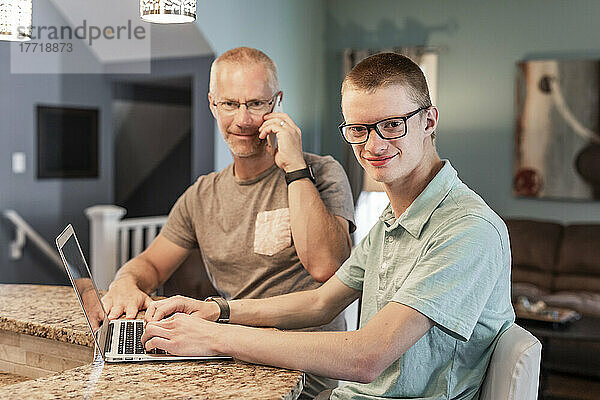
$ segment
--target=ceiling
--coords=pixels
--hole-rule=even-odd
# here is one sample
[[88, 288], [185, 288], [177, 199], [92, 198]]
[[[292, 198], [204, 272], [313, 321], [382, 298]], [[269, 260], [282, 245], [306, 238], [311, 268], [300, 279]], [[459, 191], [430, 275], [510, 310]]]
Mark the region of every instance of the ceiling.
[[112, 27], [125, 26], [131, 21], [132, 30], [140, 26], [144, 29], [143, 39], [139, 40], [127, 38], [123, 29], [122, 37], [116, 40], [97, 39], [89, 48], [101, 63], [113, 63], [163, 58], [200, 56], [214, 54], [213, 50], [198, 28], [197, 23], [162, 25], [143, 22], [139, 16], [139, 0], [50, 0], [56, 9], [73, 28], [80, 26], [85, 22], [88, 28], [92, 26], [101, 28]]

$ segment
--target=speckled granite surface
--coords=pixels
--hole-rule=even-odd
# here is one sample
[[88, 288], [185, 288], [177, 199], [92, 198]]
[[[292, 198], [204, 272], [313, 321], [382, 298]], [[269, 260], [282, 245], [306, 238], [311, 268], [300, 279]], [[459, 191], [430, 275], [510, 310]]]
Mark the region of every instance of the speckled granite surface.
[[[98, 361], [93, 364], [66, 371], [61, 373], [0, 388], [0, 398], [63, 399], [87, 398], [102, 399], [137, 398], [158, 399], [296, 399], [303, 387], [303, 373], [250, 364], [238, 361], [185, 362], [108, 364]], [[71, 287], [24, 285], [0, 285], [0, 329], [42, 337], [70, 343], [92, 346], [92, 340], [83, 314]]]
[[0, 329], [20, 333], [76, 344], [93, 347], [93, 340], [86, 321], [72, 286], [15, 285], [0, 284]]
[[4, 386], [8, 386], [25, 381], [30, 380], [30, 378], [24, 377], [23, 376], [0, 372], [0, 389]]
[[298, 381], [301, 373], [248, 364], [237, 361], [219, 362], [144, 363], [130, 364], [104, 364], [100, 362], [77, 368], [55, 375], [6, 387], [0, 389], [0, 398], [55, 399], [115, 399], [130, 398], [155, 399], [294, 399], [299, 395], [301, 388]]

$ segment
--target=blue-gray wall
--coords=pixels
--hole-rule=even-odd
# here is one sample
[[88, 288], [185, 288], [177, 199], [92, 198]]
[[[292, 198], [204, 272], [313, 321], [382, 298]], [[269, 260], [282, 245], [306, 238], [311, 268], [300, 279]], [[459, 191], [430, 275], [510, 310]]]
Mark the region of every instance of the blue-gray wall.
[[[67, 222], [71, 222], [78, 231], [84, 232], [81, 236], [83, 246], [87, 248], [87, 220], [81, 211], [86, 207], [95, 204], [110, 202], [112, 198], [111, 125], [111, 97], [110, 88], [100, 75], [20, 74], [11, 72], [10, 43], [0, 41], [0, 159], [2, 163], [0, 170], [0, 210], [14, 209], [54, 247], [54, 239]], [[64, 180], [54, 179], [36, 180], [37, 135], [36, 108], [37, 104], [78, 107], [91, 107], [99, 109], [99, 163], [100, 171], [98, 179], [72, 179]], [[16, 261], [8, 259], [8, 244], [14, 237], [14, 226], [4, 218], [0, 218], [0, 282], [20, 282], [63, 283], [67, 281], [60, 267], [54, 267], [45, 255], [28, 241], [25, 247], [23, 259]], [[47, 2], [37, 2], [37, 13], [34, 17], [34, 24], [45, 25], [66, 25], [66, 20]], [[23, 174], [12, 174], [11, 157], [12, 152], [25, 152], [27, 171]], [[95, 62], [92, 53], [78, 55], [89, 64]], [[87, 52], [85, 45], [77, 50]], [[60, 55], [56, 58], [60, 66]]]
[[339, 87], [342, 77], [341, 57], [343, 48], [379, 48], [416, 45], [441, 46], [439, 57], [438, 103], [440, 115], [438, 148], [441, 156], [450, 159], [464, 181], [480, 194], [500, 215], [550, 219], [566, 222], [583, 221], [600, 221], [600, 202], [571, 202], [518, 199], [511, 194], [515, 116], [514, 112], [516, 65], [519, 60], [538, 58], [600, 58], [600, 26], [597, 19], [600, 14], [600, 3], [596, 0], [530, 0], [526, 1], [466, 0], [457, 1], [441, 0], [374, 0], [367, 2], [356, 0], [331, 0], [326, 2], [325, 35], [326, 39], [327, 91], [321, 151], [333, 153], [341, 160], [343, 144], [335, 128], [341, 117], [339, 110]]
[[[30, 75], [10, 74], [9, 46], [0, 41], [0, 158], [6, 165], [0, 171], [0, 210], [14, 209], [53, 246], [55, 237], [68, 222], [73, 224], [86, 254], [88, 247], [88, 221], [84, 214], [84, 209], [92, 205], [113, 203], [114, 180], [113, 169], [114, 137], [112, 115], [112, 83], [116, 81], [128, 81], [158, 79], [187, 76], [192, 78], [192, 160], [190, 182], [200, 175], [212, 171], [214, 167], [213, 155], [214, 151], [213, 119], [209, 111], [206, 96], [208, 88], [208, 69], [214, 57], [210, 56], [152, 61], [152, 75], [102, 75], [42, 74]], [[100, 164], [98, 179], [60, 179], [36, 180], [36, 104], [82, 107], [96, 107], [100, 109], [99, 140]], [[8, 260], [8, 243], [14, 236], [14, 226], [4, 218], [0, 218], [0, 283], [16, 282], [25, 283], [57, 283], [66, 282], [62, 271], [51, 266], [50, 261], [28, 241], [21, 260]], [[27, 157], [27, 173], [16, 175], [11, 172], [11, 153], [16, 151], [25, 152]]]
[[[112, 82], [116, 80], [167, 78], [177, 76], [188, 76], [192, 78], [192, 104], [193, 110], [191, 183], [198, 175], [212, 171], [214, 167], [214, 149], [213, 120], [208, 109], [206, 95], [208, 88], [208, 69], [214, 57], [206, 56], [152, 61], [152, 75], [121, 76], [94, 74], [21, 74], [11, 71], [11, 45], [18, 46], [7, 42], [0, 41], [0, 159], [2, 163], [0, 170], [0, 212], [7, 209], [14, 209], [54, 248], [54, 239], [67, 223], [73, 223], [85, 253], [88, 248], [88, 221], [84, 214], [84, 209], [95, 204], [112, 204], [114, 196], [113, 162], [114, 142], [112, 111]], [[36, 108], [37, 104], [71, 107], [89, 107], [98, 108], [100, 112], [99, 129], [99, 177], [95, 179], [50, 179], [40, 180], [36, 178], [37, 135]], [[14, 226], [6, 219], [0, 216], [0, 283], [68, 283], [61, 266], [54, 267], [50, 260], [28, 240], [20, 260], [9, 260], [9, 243], [14, 237]], [[34, 15], [34, 25], [60, 26], [69, 25], [49, 2], [37, 1]], [[15, 152], [25, 152], [27, 171], [23, 174], [12, 174], [11, 155]], [[78, 46], [79, 61], [85, 60], [87, 70], [94, 70], [89, 63], [96, 63], [99, 71], [103, 67], [88, 50], [86, 46]], [[56, 56], [57, 65], [72, 61]]]
[[[7, 62], [9, 49], [4, 43], [0, 43], [0, 159], [4, 168], [0, 168], [0, 210], [14, 209], [53, 246], [53, 240], [67, 222], [71, 222], [78, 231], [87, 232], [87, 221], [81, 210], [91, 205], [110, 202], [112, 198], [111, 125], [111, 106], [110, 89], [101, 76], [85, 75], [25, 75], [11, 74]], [[91, 107], [99, 109], [99, 162], [100, 172], [98, 179], [51, 179], [37, 180], [36, 108], [37, 104], [76, 107]], [[23, 259], [18, 261], [8, 260], [8, 243], [13, 237], [13, 226], [3, 218], [0, 224], [0, 282], [49, 282], [55, 279], [62, 281], [62, 277], [29, 241], [26, 246]], [[13, 174], [11, 168], [11, 156], [12, 152], [25, 152], [27, 171], [23, 174]], [[87, 245], [87, 238], [83, 236], [83, 246]]]

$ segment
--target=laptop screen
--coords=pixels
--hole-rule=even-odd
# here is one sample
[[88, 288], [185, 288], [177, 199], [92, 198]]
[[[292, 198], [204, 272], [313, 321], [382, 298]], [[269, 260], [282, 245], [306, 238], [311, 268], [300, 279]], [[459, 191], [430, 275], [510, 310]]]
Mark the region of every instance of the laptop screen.
[[95, 338], [99, 339], [97, 333], [102, 328], [104, 323], [108, 322], [106, 313], [102, 306], [99, 296], [94, 285], [86, 262], [72, 227], [69, 226], [57, 239], [57, 243], [66, 268], [74, 288], [77, 293], [86, 316]]

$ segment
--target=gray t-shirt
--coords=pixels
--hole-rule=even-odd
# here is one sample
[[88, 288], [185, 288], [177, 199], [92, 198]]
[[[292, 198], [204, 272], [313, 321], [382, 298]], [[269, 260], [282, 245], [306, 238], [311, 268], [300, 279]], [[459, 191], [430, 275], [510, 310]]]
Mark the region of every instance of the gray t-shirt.
[[[252, 298], [263, 298], [316, 288], [320, 286], [302, 265], [296, 252], [292, 239], [288, 203], [288, 193], [283, 171], [275, 165], [253, 179], [241, 181], [233, 175], [233, 163], [221, 171], [202, 176], [177, 200], [161, 233], [167, 239], [184, 248], [199, 248], [210, 279], [220, 295], [227, 299]], [[354, 228], [354, 210], [349, 182], [340, 164], [330, 156], [319, 156], [304, 152], [305, 161], [311, 165], [316, 179], [316, 186], [328, 211], [349, 221], [352, 231]], [[344, 325], [339, 320], [335, 325], [340, 329]]]

